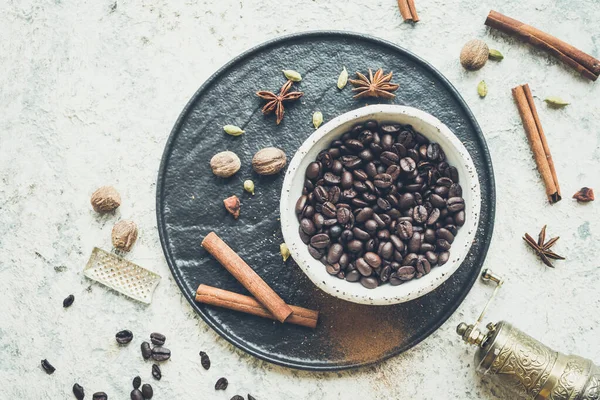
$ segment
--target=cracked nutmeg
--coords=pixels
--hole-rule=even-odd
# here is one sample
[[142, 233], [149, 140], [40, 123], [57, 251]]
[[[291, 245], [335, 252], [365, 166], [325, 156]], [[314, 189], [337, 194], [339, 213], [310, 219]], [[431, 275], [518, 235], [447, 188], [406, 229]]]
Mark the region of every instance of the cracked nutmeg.
[[101, 213], [111, 212], [120, 206], [121, 202], [121, 198], [119, 194], [115, 188], [111, 186], [102, 186], [93, 193], [90, 201], [94, 211]]
[[122, 250], [127, 252], [131, 249], [135, 242], [138, 236], [138, 230], [136, 224], [132, 221], [126, 220], [122, 220], [115, 224], [112, 231], [112, 240], [113, 246], [117, 249]]
[[226, 209], [229, 213], [233, 215], [234, 219], [238, 219], [240, 214], [240, 210], [241, 206], [239, 198], [235, 195], [232, 196], [223, 200], [224, 205]]

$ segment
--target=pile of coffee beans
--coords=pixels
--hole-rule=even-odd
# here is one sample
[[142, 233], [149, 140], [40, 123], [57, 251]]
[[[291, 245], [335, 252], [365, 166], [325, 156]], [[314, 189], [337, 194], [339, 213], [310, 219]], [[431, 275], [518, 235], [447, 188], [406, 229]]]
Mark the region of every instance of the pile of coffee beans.
[[330, 144], [329, 148], [320, 152], [315, 160], [306, 168], [303, 195], [298, 199], [295, 210], [300, 223], [299, 234], [312, 256], [323, 263], [328, 273], [352, 282], [359, 282], [366, 288], [373, 289], [386, 282], [396, 285], [428, 274], [433, 266], [445, 264], [449, 258], [449, 251], [459, 228], [465, 224], [465, 206], [457, 169], [449, 164], [439, 144], [433, 143], [409, 126], [394, 124], [379, 124], [375, 121], [368, 121], [355, 127]]
[[141, 385], [142, 381], [140, 377], [136, 376], [133, 380], [132, 385], [133, 383], [133, 389], [130, 395], [131, 400], [147, 400], [152, 399], [153, 395], [153, 389], [151, 385], [145, 384]]

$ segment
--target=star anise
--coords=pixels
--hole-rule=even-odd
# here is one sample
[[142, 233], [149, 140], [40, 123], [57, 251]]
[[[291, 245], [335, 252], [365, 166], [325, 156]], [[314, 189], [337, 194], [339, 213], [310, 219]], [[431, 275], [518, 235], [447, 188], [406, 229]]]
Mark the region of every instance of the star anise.
[[262, 109], [263, 114], [267, 115], [274, 111], [276, 116], [276, 124], [279, 125], [283, 118], [284, 114], [284, 107], [283, 102], [296, 100], [303, 96], [304, 92], [289, 92], [292, 86], [293, 81], [289, 80], [282, 86], [278, 95], [276, 95], [272, 92], [264, 91], [259, 91], [256, 93], [260, 98], [268, 101]]
[[540, 232], [538, 238], [537, 243], [527, 232], [523, 238], [528, 245], [532, 248], [544, 263], [549, 267], [555, 268], [550, 261], [550, 259], [557, 260], [564, 260], [565, 258], [555, 253], [550, 250], [553, 245], [558, 241], [559, 237], [552, 238], [545, 242], [546, 232], [546, 224]]
[[391, 72], [384, 76], [383, 70], [381, 68], [373, 75], [371, 68], [369, 71], [369, 77], [367, 78], [363, 73], [355, 72], [359, 79], [348, 81], [355, 87], [351, 90], [358, 92], [353, 98], [374, 97], [379, 97], [387, 99], [391, 99], [396, 96], [391, 92], [396, 91], [399, 87], [399, 85], [390, 82], [392, 78], [393, 73]]

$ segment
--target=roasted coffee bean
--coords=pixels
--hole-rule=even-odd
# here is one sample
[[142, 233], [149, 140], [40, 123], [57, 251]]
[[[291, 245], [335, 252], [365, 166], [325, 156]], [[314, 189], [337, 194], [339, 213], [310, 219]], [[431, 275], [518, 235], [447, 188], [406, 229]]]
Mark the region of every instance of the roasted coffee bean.
[[398, 207], [402, 210], [406, 210], [413, 206], [415, 203], [415, 197], [413, 194], [409, 193], [405, 193], [400, 196], [400, 197], [398, 201]]
[[359, 158], [366, 162], [369, 162], [373, 160], [375, 156], [373, 151], [370, 149], [365, 149], [358, 154]]
[[357, 240], [353, 240], [348, 243], [347, 248], [351, 253], [357, 254], [362, 252], [363, 250], [363, 244], [361, 241]]
[[435, 266], [437, 264], [438, 260], [438, 254], [433, 251], [427, 251], [426, 253], [425, 251], [425, 256], [429, 262], [431, 266]]
[[448, 192], [448, 196], [451, 198], [456, 197], [462, 197], [462, 187], [459, 185], [461, 184], [453, 183], [450, 187]]
[[359, 281], [362, 275], [361, 275], [359, 271], [355, 269], [356, 270], [352, 270], [346, 274], [346, 280], [350, 282], [355, 282]]
[[141, 389], [144, 399], [148, 400], [153, 398], [153, 389], [151, 385], [149, 384], [144, 384]]
[[371, 252], [367, 252], [363, 257], [365, 261], [366, 261], [368, 265], [375, 269], [380, 267], [382, 261], [380, 257], [375, 253]]
[[344, 171], [341, 176], [341, 187], [344, 189], [350, 189], [352, 186], [354, 180], [352, 174], [353, 173], [347, 172], [349, 171]]
[[306, 195], [314, 190], [314, 186], [313, 182], [307, 179], [306, 179], [304, 183], [303, 194], [304, 195]]
[[161, 346], [157, 346], [152, 349], [152, 359], [156, 361], [164, 361], [168, 360], [171, 356], [171, 352], [170, 350], [166, 348]]
[[386, 227], [386, 223], [385, 222], [378, 214], [374, 213], [372, 217], [372, 218], [376, 223], [378, 228], [381, 229], [385, 228]]
[[139, 389], [135, 389], [131, 391], [130, 395], [130, 399], [133, 400], [144, 400], [144, 397], [142, 393]]
[[321, 164], [317, 162], [311, 162], [306, 169], [305, 176], [306, 178], [311, 180], [315, 179], [319, 177], [321, 173]]
[[[322, 214], [318, 213], [320, 214], [315, 214], [312, 219], [312, 221], [314, 225], [314, 233], [319, 230], [322, 229], [324, 222], [325, 218]], [[310, 226], [307, 227], [308, 231], [311, 231]], [[302, 227], [302, 221], [301, 223], [301, 229]], [[304, 232], [304, 229], [301, 230]], [[309, 223], [304, 223], [307, 224]]]
[[377, 196], [375, 194], [369, 193], [364, 193], [363, 192], [362, 197], [365, 201], [369, 203], [373, 203], [377, 200]]
[[408, 221], [402, 221], [397, 224], [396, 233], [397, 231], [397, 236], [401, 239], [406, 240], [410, 239], [413, 235], [413, 225]]
[[384, 242], [379, 251], [379, 255], [384, 259], [389, 261], [393, 259], [394, 245], [390, 242]]
[[346, 269], [350, 262], [350, 257], [347, 253], [343, 253], [338, 262], [341, 265], [339, 266], [343, 269]]
[[300, 227], [304, 233], [311, 236], [315, 234], [317, 230], [316, 226], [315, 226], [314, 222], [307, 218], [303, 218], [300, 222]]
[[455, 214], [454, 219], [453, 219], [456, 226], [460, 227], [464, 225], [465, 221], [465, 214], [464, 209], [463, 211], [459, 211], [459, 212]]
[[353, 240], [354, 236], [353, 232], [349, 229], [346, 226], [346, 228], [342, 233], [340, 239], [342, 243], [347, 243], [352, 240]]
[[364, 144], [360, 141], [356, 139], [350, 139], [345, 141], [345, 146], [356, 153], [361, 152], [364, 148]]
[[402, 266], [407, 266], [411, 265], [412, 266], [416, 265], [416, 262], [418, 258], [418, 255], [414, 253], [409, 253], [403, 258], [402, 263], [401, 261]]
[[405, 146], [410, 147], [413, 141], [414, 136], [412, 132], [409, 130], [402, 130], [399, 134], [397, 138], [397, 142], [402, 144]]
[[447, 171], [448, 177], [455, 183], [459, 183], [459, 177], [458, 172], [456, 168], [452, 166], [450, 166]]
[[41, 360], [41, 366], [48, 375], [53, 374], [55, 371], [55, 367], [53, 367], [46, 359], [42, 359], [44, 360]]
[[329, 201], [334, 204], [337, 204], [341, 198], [341, 190], [339, 186], [334, 186], [330, 188], [329, 193]]
[[343, 171], [343, 167], [342, 163], [338, 160], [334, 160], [333, 165], [332, 163], [331, 172], [335, 175], [340, 177]]
[[377, 166], [372, 162], [370, 162], [366, 164], [364, 170], [367, 175], [369, 178], [373, 178], [378, 173], [377, 170]]
[[405, 157], [400, 160], [400, 168], [406, 173], [410, 173], [416, 170], [416, 164], [415, 162], [412, 158], [408, 157]]
[[422, 234], [418, 232], [414, 232], [408, 243], [407, 250], [412, 253], [417, 253], [419, 250], [421, 246], [423, 238]]
[[322, 234], [317, 234], [313, 236], [310, 240], [311, 245], [316, 248], [318, 249], [322, 249], [326, 247], [330, 244], [330, 239], [328, 235], [321, 233]]
[[343, 228], [339, 225], [333, 225], [329, 230], [329, 235], [332, 241], [336, 241], [341, 235], [343, 231]]
[[437, 208], [435, 208], [431, 210], [431, 211], [426, 222], [427, 225], [434, 225], [438, 220], [440, 216], [440, 210]]
[[322, 207], [322, 211], [321, 211], [324, 216], [328, 218], [335, 218], [337, 213], [337, 208], [333, 203], [329, 202], [325, 202]]
[[415, 149], [408, 149], [407, 152], [407, 157], [412, 159], [414, 161], [415, 165], [415, 169], [416, 169], [416, 165], [420, 160], [420, 156], [417, 150]]
[[399, 237], [395, 235], [391, 235], [390, 237], [390, 241], [393, 245], [396, 250], [400, 252], [403, 252], [405, 249], [405, 245], [403, 241]]
[[166, 338], [163, 334], [154, 332], [150, 334], [151, 341], [154, 345], [161, 346], [165, 344]]
[[383, 267], [379, 275], [381, 281], [383, 282], [387, 282], [392, 272], [392, 269], [390, 265], [387, 265]]
[[435, 246], [433, 244], [427, 243], [422, 243], [420, 249], [419, 248], [419, 253], [424, 254], [429, 251], [433, 251], [435, 250]]
[[399, 163], [398, 162], [400, 161], [400, 157], [395, 153], [390, 151], [384, 151], [380, 156], [380, 160], [383, 165], [388, 166], [394, 165]]
[[313, 191], [315, 199], [318, 203], [323, 203], [328, 201], [329, 199], [329, 193], [327, 189], [323, 186], [321, 185], [317, 185], [319, 186], [316, 186], [314, 191]]
[[63, 300], [63, 307], [66, 308], [70, 307], [73, 304], [74, 300], [74, 295], [71, 294], [66, 298]]
[[342, 245], [337, 243], [333, 243], [329, 248], [329, 250], [327, 256], [327, 261], [329, 264], [333, 264], [337, 263], [342, 255], [344, 250]]
[[371, 219], [364, 223], [364, 227], [367, 232], [371, 235], [375, 234], [378, 228], [378, 226], [375, 220]]
[[450, 212], [454, 213], [459, 211], [464, 210], [465, 205], [464, 203], [464, 199], [460, 197], [450, 197], [447, 201], [447, 208]]
[[73, 386], [72, 390], [74, 395], [77, 400], [83, 400], [85, 397], [85, 392], [83, 387], [77, 383], [76, 382]]
[[364, 244], [365, 251], [373, 251], [378, 247], [378, 243], [377, 239], [370, 239]]
[[332, 161], [330, 166], [327, 167], [330, 169], [334, 166], [333, 165], [334, 160], [340, 157], [342, 153], [341, 150], [341, 146], [338, 148], [333, 148], [328, 150], [328, 152], [332, 158]]
[[418, 272], [424, 275], [428, 274], [431, 270], [431, 266], [429, 262], [426, 257], [423, 256], [419, 256], [416, 264], [416, 268]]
[[354, 190], [359, 193], [364, 193], [368, 191], [369, 190], [367, 186], [364, 182], [360, 181], [355, 181], [353, 185]]
[[439, 186], [441, 186], [449, 188], [453, 183], [451, 179], [447, 177], [441, 177], [436, 181], [436, 185]]
[[355, 264], [358, 271], [359, 271], [361, 275], [366, 276], [370, 276], [373, 272], [371, 267], [364, 258], [361, 257], [356, 260]]
[[456, 235], [458, 231], [457, 226], [452, 224], [448, 224], [450, 225], [446, 225], [444, 228], [448, 230], [452, 235], [456, 236]]
[[138, 389], [141, 385], [141, 377], [137, 376], [133, 379], [132, 384], [134, 389]]
[[374, 138], [373, 132], [367, 129], [366, 129], [364, 130], [363, 130], [358, 134], [357, 139], [362, 143], [366, 145], [367, 145], [373, 142]]
[[355, 221], [358, 223], [363, 223], [365, 222], [371, 218], [373, 214], [373, 209], [369, 207], [364, 207], [355, 217]]
[[351, 155], [345, 155], [341, 157], [341, 161], [344, 167], [348, 168], [349, 169], [353, 169], [357, 168], [361, 165], [363, 161], [357, 156]]
[[323, 226], [326, 227], [331, 227], [337, 224], [337, 218], [328, 218], [323, 221]]
[[341, 270], [341, 266], [337, 263], [333, 264], [326, 264], [326, 272], [330, 274], [331, 275], [337, 275]]
[[386, 211], [390, 210], [392, 207], [389, 201], [388, 201], [383, 198], [379, 197], [376, 202], [377, 205], [381, 210]]
[[[152, 367], [152, 376], [157, 380], [161, 380], [162, 376], [162, 373], [160, 368], [158, 364], [153, 364]], [[206, 367], [205, 369], [207, 369]]]
[[324, 180], [326, 184], [331, 185], [336, 185], [341, 183], [341, 177], [336, 175], [331, 172], [326, 172], [324, 175]]
[[445, 198], [448, 196], [449, 188], [444, 186], [436, 186], [434, 189], [434, 193], [438, 195], [443, 198]]
[[[418, 151], [421, 160], [422, 159], [426, 159], [427, 157], [427, 147], [429, 146], [422, 144], [424, 145], [419, 146]], [[419, 164], [421, 163], [420, 161]]]
[[441, 239], [445, 239], [448, 243], [452, 244], [454, 240], [454, 236], [448, 229], [444, 228], [441, 228], [436, 231], [436, 234], [437, 238]]
[[152, 350], [150, 345], [149, 343], [144, 341], [141, 345], [141, 352], [144, 359], [148, 359], [150, 358], [152, 354]]
[[436, 242], [436, 249], [446, 251], [450, 249], [451, 247], [451, 243], [444, 239], [438, 239]]
[[445, 252], [441, 252], [438, 256], [438, 265], [442, 266], [443, 265], [448, 261], [450, 253], [447, 251], [443, 251]]
[[435, 243], [436, 237], [435, 231], [433, 229], [429, 228], [424, 231], [424, 241], [431, 244]]
[[234, 395], [230, 400], [245, 400], [242, 396], [238, 395]]
[[382, 124], [380, 128], [381, 132], [390, 134], [394, 135], [400, 132], [401, 129], [401, 125], [395, 124]]
[[352, 231], [354, 238], [355, 238], [362, 241], [368, 240], [370, 237], [369, 233], [364, 230], [357, 227], [353, 227]]
[[388, 188], [392, 185], [393, 181], [392, 176], [386, 173], [382, 173], [384, 174], [379, 174], [374, 177], [374, 179], [373, 183], [376, 187], [384, 189]]
[[360, 282], [365, 288], [370, 289], [374, 289], [378, 286], [378, 282], [376, 278], [374, 277], [362, 277], [360, 280]]
[[311, 218], [315, 213], [315, 209], [313, 206], [309, 205], [308, 204], [305, 208], [303, 213], [302, 214], [303, 217], [307, 218]]
[[420, 205], [416, 207], [414, 207], [412, 216], [415, 221], [415, 222], [420, 224], [426, 222], [428, 218], [428, 214], [427, 210], [424, 206]]
[[226, 389], [228, 385], [228, 380], [225, 378], [223, 377], [218, 379], [215, 385], [215, 390], [224, 390]]
[[446, 205], [446, 201], [440, 196], [436, 194], [431, 194], [431, 197], [430, 195], [429, 200], [434, 207], [440, 208], [440, 209], [445, 207]]
[[413, 279], [415, 275], [416, 271], [414, 267], [412, 266], [402, 266], [395, 273], [399, 280], [406, 281]]
[[115, 336], [116, 340], [119, 344], [126, 344], [130, 342], [133, 338], [133, 334], [131, 331], [127, 330], [123, 330], [118, 332]]
[[92, 400], [108, 400], [108, 396], [106, 393], [102, 392], [97, 392], [93, 394]]
[[391, 209], [386, 213], [390, 218], [390, 219], [394, 220], [401, 216], [401, 212], [396, 209]]
[[440, 153], [440, 148], [439, 144], [435, 143], [431, 143], [427, 146], [426, 151], [426, 156], [429, 160], [433, 161], [437, 161], [439, 159]]
[[304, 244], [309, 244], [310, 242], [311, 237], [301, 230], [301, 228], [299, 228], [299, 235]]
[[381, 241], [388, 241], [390, 238], [390, 234], [389, 230], [385, 229], [384, 229], [377, 231], [377, 238]]

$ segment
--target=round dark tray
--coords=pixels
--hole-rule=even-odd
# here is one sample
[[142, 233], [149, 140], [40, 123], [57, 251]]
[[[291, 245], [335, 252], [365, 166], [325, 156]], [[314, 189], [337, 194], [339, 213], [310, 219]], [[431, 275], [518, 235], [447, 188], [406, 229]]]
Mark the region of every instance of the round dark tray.
[[[456, 309], [473, 285], [486, 255], [493, 229], [495, 204], [495, 192], [492, 165], [482, 133], [469, 108], [453, 86], [432, 66], [404, 49], [386, 41], [358, 34], [339, 32], [315, 32], [288, 36], [268, 42], [246, 52], [225, 65], [202, 85], [183, 110], [167, 142], [159, 172], [157, 188], [157, 213], [159, 233], [168, 264], [184, 295], [206, 323], [232, 344], [262, 359], [289, 367], [312, 370], [337, 370], [371, 364], [407, 350], [435, 331]], [[327, 120], [353, 109], [380, 101], [376, 99], [354, 101], [349, 84], [342, 92], [337, 89], [336, 82], [343, 65], [351, 73], [379, 67], [395, 73], [393, 81], [401, 85], [393, 102], [421, 109], [437, 117], [456, 134], [470, 152], [481, 180], [482, 204], [477, 236], [468, 256], [456, 273], [434, 292], [416, 300], [395, 306], [365, 306], [342, 301], [320, 292], [306, 277], [292, 259], [283, 264], [279, 251], [282, 240], [279, 219], [279, 202], [283, 173], [269, 177], [258, 176], [251, 170], [251, 157], [262, 147], [274, 146], [284, 149], [290, 159], [303, 141], [313, 132], [312, 113], [321, 110]], [[202, 283], [246, 294], [246, 290], [200, 246], [201, 239], [211, 231], [216, 231], [287, 303], [320, 310], [321, 316], [318, 327], [314, 330], [196, 303], [194, 299], [197, 286]], [[273, 115], [263, 116], [260, 110], [264, 103], [254, 94], [258, 90], [278, 91], [285, 81], [281, 69], [295, 69], [303, 74], [303, 81], [294, 86], [306, 93], [300, 101], [288, 104], [283, 122], [277, 126]], [[242, 162], [242, 169], [233, 177], [225, 180], [216, 177], [210, 172], [209, 161], [214, 154], [224, 150], [236, 151]], [[236, 222], [224, 209], [222, 199], [235, 194], [242, 200], [241, 216]], [[238, 125], [247, 131], [241, 137], [232, 137], [221, 131], [225, 124]], [[243, 192], [242, 181], [252, 178], [257, 186], [255, 197]]]

